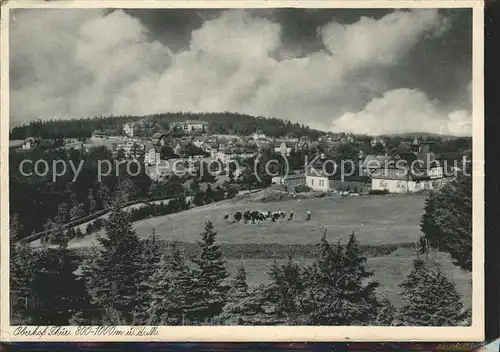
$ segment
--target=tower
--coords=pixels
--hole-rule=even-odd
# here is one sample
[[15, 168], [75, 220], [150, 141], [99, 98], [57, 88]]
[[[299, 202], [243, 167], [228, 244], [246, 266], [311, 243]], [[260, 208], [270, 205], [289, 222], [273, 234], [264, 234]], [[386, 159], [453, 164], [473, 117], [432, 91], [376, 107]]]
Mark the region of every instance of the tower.
[[419, 153], [420, 151], [420, 142], [418, 137], [416, 135], [412, 143], [411, 148], [412, 152], [415, 153]]

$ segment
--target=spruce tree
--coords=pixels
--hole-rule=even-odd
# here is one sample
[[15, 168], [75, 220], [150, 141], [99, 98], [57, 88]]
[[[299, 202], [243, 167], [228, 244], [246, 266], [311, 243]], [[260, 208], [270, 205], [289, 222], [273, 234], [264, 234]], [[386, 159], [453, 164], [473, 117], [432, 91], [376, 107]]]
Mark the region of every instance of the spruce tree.
[[98, 306], [102, 311], [115, 311], [123, 316], [126, 321], [132, 321], [132, 312], [138, 301], [138, 284], [141, 279], [142, 244], [132, 227], [128, 214], [120, 209], [120, 203], [116, 202], [105, 226], [105, 236], [98, 237], [100, 248], [96, 249], [89, 262], [84, 268], [84, 272], [89, 292], [94, 304]]
[[289, 256], [284, 264], [279, 266], [275, 261], [268, 273], [272, 283], [268, 286], [267, 293], [267, 297], [273, 308], [274, 314], [276, 318], [294, 321], [299, 314], [298, 299], [304, 288], [301, 275], [301, 267]]
[[84, 235], [80, 228], [81, 227], [76, 227], [75, 234], [75, 238], [80, 239], [84, 237]]
[[97, 203], [93, 193], [93, 189], [89, 189], [88, 196], [88, 213], [90, 214], [94, 213], [97, 209]]
[[10, 216], [9, 232], [10, 252], [9, 265], [10, 263], [10, 287], [11, 317], [16, 316], [22, 319], [28, 307], [29, 301], [33, 295], [31, 291], [35, 267], [34, 258], [34, 254], [31, 248], [27, 245], [23, 243], [17, 243], [22, 227], [16, 213]]
[[270, 308], [267, 296], [268, 285], [262, 285], [254, 289], [249, 288], [246, 282], [246, 273], [243, 264], [238, 268], [238, 273], [236, 277], [232, 282], [228, 296], [227, 303], [224, 307], [222, 313], [216, 317], [215, 321], [223, 325], [269, 325], [278, 322], [273, 316], [273, 312], [269, 312]]
[[34, 304], [28, 311], [30, 318], [30, 322], [35, 325], [68, 325], [73, 315], [78, 313], [83, 314], [88, 314], [90, 307], [86, 294], [84, 282], [78, 279], [74, 272], [77, 268], [77, 262], [79, 258], [75, 258], [70, 252], [64, 244], [55, 249], [45, 248], [36, 254], [36, 268], [31, 285], [31, 292], [33, 296]]
[[342, 246], [340, 241], [333, 247], [329, 244], [324, 234], [320, 242], [318, 257], [314, 264], [304, 271], [305, 289], [299, 300], [301, 310], [304, 320], [316, 325], [371, 325], [378, 321], [385, 320], [380, 315], [383, 308], [387, 308], [377, 295], [378, 282], [365, 282], [373, 273], [367, 271], [365, 267], [366, 259], [362, 255], [354, 234], [352, 234], [346, 246]]
[[45, 236], [46, 236], [48, 243], [56, 245], [62, 247], [66, 247], [71, 238], [71, 231], [65, 230], [62, 221], [62, 217], [56, 216], [55, 220], [49, 219], [44, 227], [47, 232]]
[[162, 256], [160, 261], [155, 265], [156, 269], [151, 278], [150, 283], [150, 293], [151, 297], [149, 309], [147, 311], [149, 323], [161, 325], [185, 325], [197, 321], [197, 311], [199, 311], [197, 291], [193, 273], [186, 263], [183, 255], [176, 241], [169, 245], [169, 250]]
[[421, 228], [431, 247], [436, 248], [441, 251], [449, 253], [455, 261], [455, 264], [468, 271], [472, 271], [472, 170], [471, 165], [467, 164], [465, 168], [466, 173], [458, 173], [456, 179], [446, 184], [438, 190], [432, 193], [426, 201], [425, 212], [422, 217]]
[[242, 261], [237, 269], [237, 273], [234, 279], [231, 283], [231, 288], [229, 292], [229, 296], [233, 299], [239, 297], [247, 297], [249, 289], [247, 282], [247, 275], [245, 267]]
[[141, 257], [140, 279], [137, 285], [137, 302], [134, 308], [134, 319], [133, 321], [134, 325], [149, 325], [150, 317], [147, 312], [149, 308], [151, 299], [151, 281], [161, 257], [161, 251], [160, 244], [155, 232], [151, 236], [151, 237], [143, 241]]
[[201, 234], [202, 240], [197, 242], [200, 250], [197, 257], [192, 259], [192, 262], [196, 264], [198, 268], [195, 272], [198, 288], [200, 295], [200, 304], [203, 308], [200, 312], [200, 319], [209, 319], [221, 313], [223, 307], [225, 303], [228, 287], [222, 283], [229, 275], [225, 267], [225, 261], [222, 256], [220, 246], [215, 243], [216, 235], [211, 221], [207, 221], [205, 231]]
[[456, 290], [455, 284], [451, 281], [439, 270], [439, 266], [433, 268], [431, 263], [425, 263], [420, 260], [415, 260], [413, 269], [407, 278], [400, 285], [403, 289], [401, 296], [405, 303], [398, 313], [398, 317], [399, 325], [420, 326], [453, 326], [466, 325], [467, 313], [464, 309], [460, 295]]
[[214, 200], [214, 192], [210, 184], [208, 184], [206, 189], [204, 193], [204, 198], [203, 200], [204, 204], [209, 204], [213, 202]]
[[201, 206], [205, 204], [205, 199], [204, 192], [200, 190], [194, 195], [193, 202], [196, 206]]
[[76, 220], [84, 216], [85, 214], [84, 204], [81, 202], [79, 202], [75, 194], [71, 194], [71, 208], [69, 211], [69, 220], [72, 221]]

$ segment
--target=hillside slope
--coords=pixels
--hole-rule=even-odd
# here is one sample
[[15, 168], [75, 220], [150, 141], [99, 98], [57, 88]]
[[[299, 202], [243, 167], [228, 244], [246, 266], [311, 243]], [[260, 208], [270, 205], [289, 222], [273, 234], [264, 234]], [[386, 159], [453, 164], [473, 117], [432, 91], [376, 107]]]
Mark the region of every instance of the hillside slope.
[[[316, 244], [326, 228], [329, 240], [345, 239], [353, 230], [362, 245], [377, 245], [415, 242], [420, 235], [420, 220], [425, 202], [425, 197], [421, 195], [411, 196], [370, 196], [341, 198], [331, 197], [291, 200], [265, 203], [233, 200], [216, 203], [191, 209], [187, 211], [140, 221], [133, 224], [136, 231], [141, 238], [146, 238], [154, 232], [161, 240], [176, 240], [193, 243], [198, 240], [206, 221], [212, 221], [218, 234], [218, 241], [222, 243], [263, 243]], [[233, 223], [232, 216], [235, 212], [244, 210], [273, 211], [293, 211], [295, 215], [292, 221], [283, 219], [276, 223], [268, 221], [257, 224]], [[71, 241], [70, 247], [88, 247], [95, 243], [95, 234], [82, 239]], [[311, 211], [313, 218], [309, 221], [305, 221], [305, 211]], [[230, 219], [224, 220], [224, 214], [231, 214]]]

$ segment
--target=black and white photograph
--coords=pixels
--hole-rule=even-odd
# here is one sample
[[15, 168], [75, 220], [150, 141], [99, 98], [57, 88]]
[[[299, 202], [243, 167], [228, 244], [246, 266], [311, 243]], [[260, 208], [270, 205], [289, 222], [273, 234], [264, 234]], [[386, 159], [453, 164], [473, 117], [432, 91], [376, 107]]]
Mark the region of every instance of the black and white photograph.
[[[297, 331], [319, 327], [412, 328], [482, 327], [483, 189], [482, 114], [482, 87], [473, 64], [483, 56], [475, 53], [475, 9], [469, 2], [460, 7], [398, 5], [348, 8], [334, 5], [281, 7], [277, 1], [264, 7], [211, 5], [177, 8], [101, 7], [69, 6], [9, 7], [2, 11], [2, 47], [8, 37], [8, 47], [2, 55], [2, 167], [2, 254], [2, 300], [2, 322], [14, 338], [145, 338], [159, 338], [167, 327], [220, 327], [270, 327], [295, 327]], [[431, 338], [432, 330], [427, 330], [414, 338]], [[464, 338], [482, 338], [464, 329]]]

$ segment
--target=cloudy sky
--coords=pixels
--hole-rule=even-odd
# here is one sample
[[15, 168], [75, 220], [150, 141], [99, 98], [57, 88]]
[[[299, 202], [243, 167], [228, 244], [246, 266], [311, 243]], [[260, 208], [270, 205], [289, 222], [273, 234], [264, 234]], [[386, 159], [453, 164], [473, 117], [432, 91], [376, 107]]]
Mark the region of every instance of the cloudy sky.
[[373, 134], [407, 132], [435, 132], [459, 135], [469, 132], [462, 126], [471, 121], [472, 13], [471, 9], [411, 10], [369, 9], [300, 9], [194, 10], [25, 9], [11, 11], [10, 52], [10, 106], [11, 126], [37, 119], [62, 119], [114, 114], [141, 115], [162, 112], [191, 111], [230, 111], [282, 118], [307, 124], [318, 129]]

